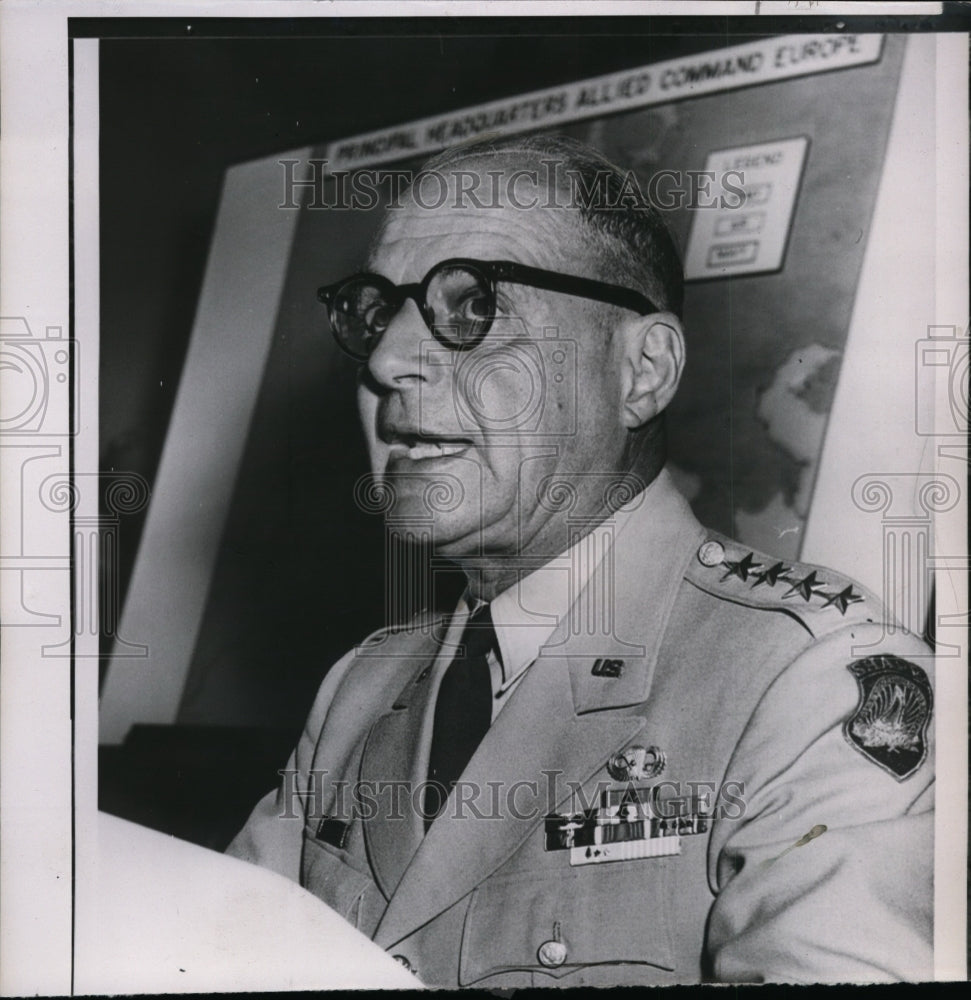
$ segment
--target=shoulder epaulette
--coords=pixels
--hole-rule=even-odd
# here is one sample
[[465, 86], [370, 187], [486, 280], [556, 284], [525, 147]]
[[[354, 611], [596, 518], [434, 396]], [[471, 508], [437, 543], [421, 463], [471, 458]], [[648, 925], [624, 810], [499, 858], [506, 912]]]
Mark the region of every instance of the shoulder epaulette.
[[723, 536], [710, 532], [706, 541], [701, 544], [685, 575], [691, 582], [713, 595], [752, 607], [787, 611], [806, 621], [814, 633], [820, 627], [838, 627], [840, 623], [885, 620], [886, 614], [878, 598], [855, 581], [827, 568], [806, 563], [780, 560], [745, 547]]

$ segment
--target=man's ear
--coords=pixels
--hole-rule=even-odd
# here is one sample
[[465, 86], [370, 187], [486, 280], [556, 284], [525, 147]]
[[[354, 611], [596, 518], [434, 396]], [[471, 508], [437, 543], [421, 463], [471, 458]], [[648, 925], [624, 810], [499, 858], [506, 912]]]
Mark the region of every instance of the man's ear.
[[684, 336], [680, 322], [672, 313], [662, 312], [639, 318], [626, 324], [618, 332], [622, 353], [622, 421], [629, 430], [636, 430], [666, 408], [677, 390], [683, 370], [685, 358]]

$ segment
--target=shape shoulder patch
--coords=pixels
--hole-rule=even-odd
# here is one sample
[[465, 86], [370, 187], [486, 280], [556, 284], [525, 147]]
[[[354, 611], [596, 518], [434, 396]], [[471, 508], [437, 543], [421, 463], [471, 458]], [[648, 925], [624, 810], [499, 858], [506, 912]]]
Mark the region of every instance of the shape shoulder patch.
[[781, 560], [744, 547], [725, 537], [711, 533], [699, 548], [687, 571], [686, 578], [709, 593], [749, 606], [793, 612], [803, 618], [822, 619], [819, 623], [836, 627], [849, 621], [865, 620], [878, 621], [886, 617], [880, 602], [856, 582], [830, 569], [803, 563]]
[[850, 662], [847, 667], [856, 679], [859, 689], [859, 702], [853, 715], [844, 723], [843, 732], [847, 741], [872, 762], [901, 782], [917, 772], [928, 753], [926, 734], [932, 715], [933, 697], [930, 683], [923, 668], [894, 655], [878, 655]]

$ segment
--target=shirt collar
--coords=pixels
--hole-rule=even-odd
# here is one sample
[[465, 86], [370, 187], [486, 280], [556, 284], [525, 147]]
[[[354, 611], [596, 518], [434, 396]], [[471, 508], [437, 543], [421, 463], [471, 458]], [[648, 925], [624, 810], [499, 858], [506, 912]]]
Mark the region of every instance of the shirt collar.
[[[674, 487], [667, 470], [663, 470], [648, 486], [609, 518], [578, 539], [571, 547], [539, 568], [527, 573], [492, 600], [491, 609], [501, 663], [503, 689], [513, 683], [536, 658], [610, 549], [617, 542], [632, 514], [654, 491], [661, 492]], [[465, 593], [457, 611], [466, 615], [482, 604]]]

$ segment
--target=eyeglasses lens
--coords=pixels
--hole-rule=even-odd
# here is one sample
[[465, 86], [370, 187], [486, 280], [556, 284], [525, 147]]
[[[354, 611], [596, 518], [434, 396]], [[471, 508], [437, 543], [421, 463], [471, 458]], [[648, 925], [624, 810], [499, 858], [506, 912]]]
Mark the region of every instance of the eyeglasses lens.
[[476, 344], [488, 329], [495, 311], [491, 284], [484, 274], [466, 266], [447, 266], [436, 271], [429, 282], [426, 294], [426, 302], [431, 312], [437, 333], [457, 346]]
[[384, 289], [366, 279], [359, 279], [348, 282], [335, 296], [331, 312], [331, 320], [340, 339], [351, 354], [362, 359], [367, 357], [374, 348], [398, 309], [397, 303], [390, 302]]
[[[423, 312], [438, 338], [458, 349], [475, 346], [488, 330], [495, 312], [492, 287], [487, 277], [475, 269], [462, 265], [439, 267], [428, 278]], [[402, 298], [389, 282], [387, 286], [369, 276], [349, 280], [334, 297], [330, 311], [331, 322], [342, 345], [353, 356], [363, 361], [370, 355], [402, 305]]]

